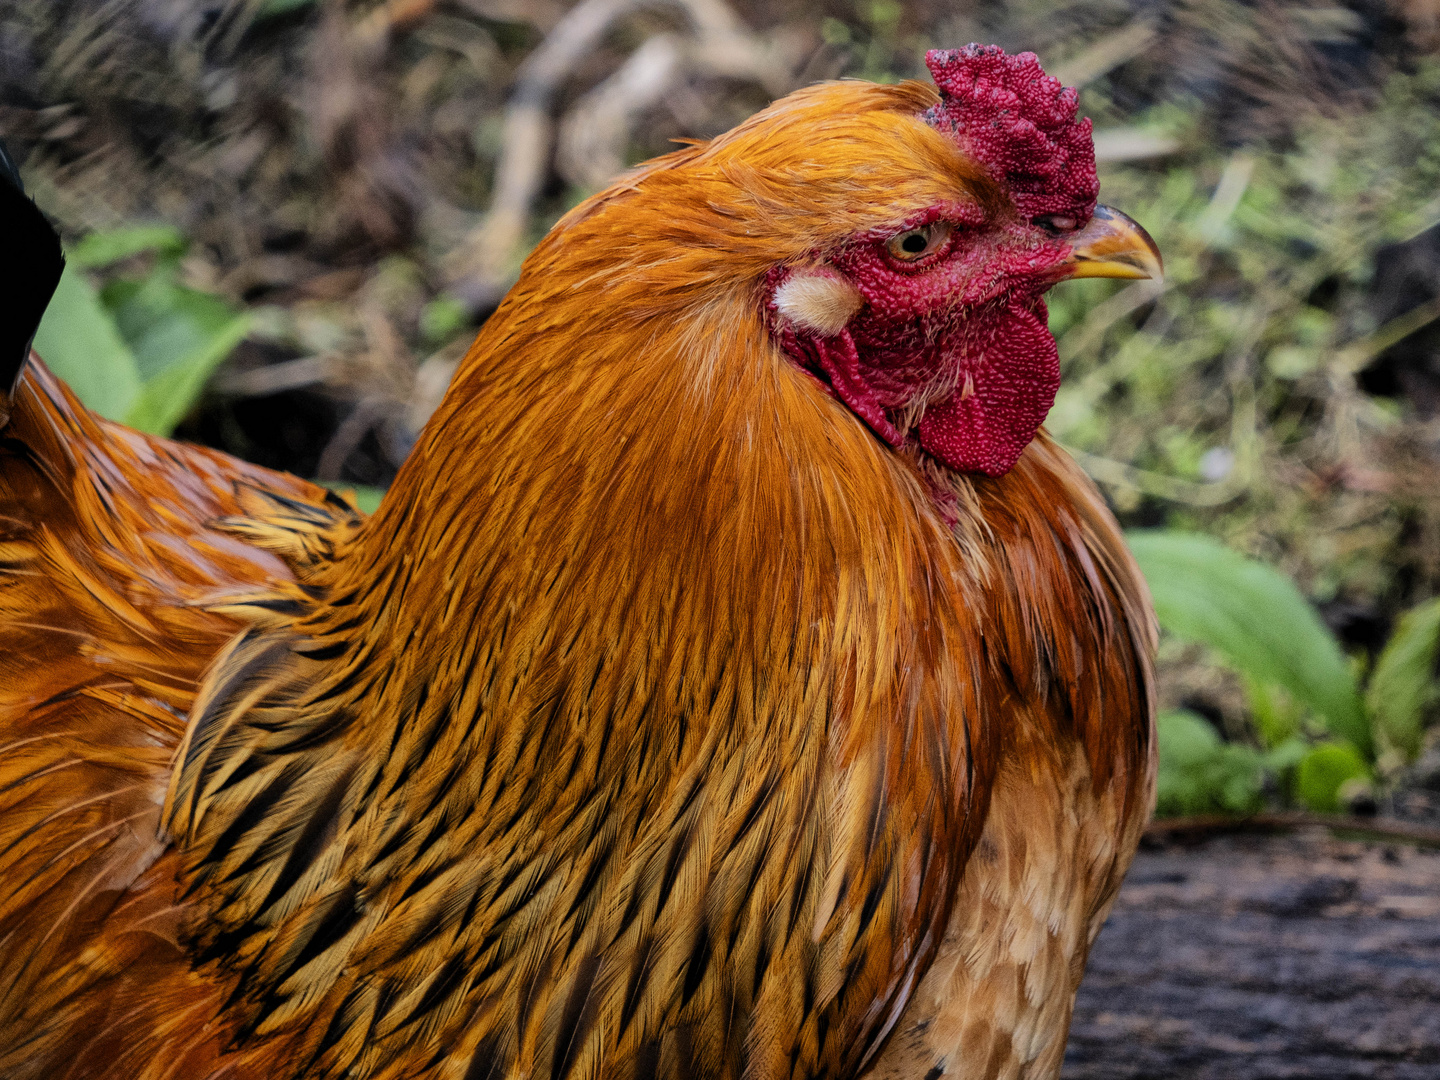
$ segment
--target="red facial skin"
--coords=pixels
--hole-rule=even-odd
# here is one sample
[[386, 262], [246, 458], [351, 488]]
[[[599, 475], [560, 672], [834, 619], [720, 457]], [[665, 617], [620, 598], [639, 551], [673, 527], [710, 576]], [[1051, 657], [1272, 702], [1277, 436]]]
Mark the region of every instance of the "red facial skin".
[[[992, 218], [977, 204], [938, 205], [879, 234], [860, 236], [822, 260], [857, 287], [866, 303], [842, 331], [827, 337], [785, 325], [776, 327], [783, 347], [795, 362], [812, 371], [883, 439], [894, 446], [913, 439], [923, 451], [954, 470], [999, 476], [1013, 467], [1047, 415], [1059, 385], [1058, 355], [1042, 294], [1064, 275], [1059, 268], [1071, 253], [1065, 235], [1087, 224], [1098, 193], [1089, 120], [1076, 120], [1075, 94], [1044, 74], [1032, 53], [1008, 58], [1000, 49], [974, 46], [951, 53], [931, 53], [927, 59], [943, 99], [924, 119], [953, 136], [973, 159], [983, 164], [1010, 197], [1011, 206]], [[885, 244], [892, 236], [939, 220], [953, 225], [948, 243], [914, 263], [892, 257]], [[789, 273], [779, 270], [768, 283], [771, 296]]]

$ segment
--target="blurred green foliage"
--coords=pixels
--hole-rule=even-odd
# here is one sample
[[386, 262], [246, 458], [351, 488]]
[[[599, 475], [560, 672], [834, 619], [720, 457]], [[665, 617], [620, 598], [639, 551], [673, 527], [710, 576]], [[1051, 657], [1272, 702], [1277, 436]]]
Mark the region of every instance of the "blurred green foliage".
[[1266, 788], [1318, 812], [1342, 810], [1348, 797], [1369, 791], [1378, 752], [1402, 761], [1416, 752], [1425, 711], [1436, 697], [1435, 668], [1440, 642], [1440, 601], [1428, 601], [1403, 617], [1376, 663], [1363, 698], [1352, 664], [1293, 583], [1274, 569], [1223, 547], [1210, 537], [1185, 532], [1144, 530], [1130, 532], [1126, 538], [1149, 583], [1158, 619], [1165, 632], [1209, 646], [1217, 660], [1240, 675], [1247, 690], [1257, 746], [1241, 740], [1225, 741], [1213, 725], [1188, 710], [1166, 710], [1158, 719], [1160, 772], [1156, 811], [1162, 815], [1255, 811], [1263, 804]]
[[1298, 763], [1294, 783], [1295, 794], [1299, 800], [1310, 809], [1322, 812], [1336, 812], [1345, 808], [1346, 785], [1356, 781], [1365, 782], [1369, 777], [1368, 763], [1353, 746], [1340, 742], [1324, 742], [1310, 749]]
[[[248, 333], [250, 317], [223, 299], [180, 284], [180, 262], [187, 245], [182, 235], [167, 226], [130, 228], [89, 235], [69, 252], [61, 282], [36, 334], [35, 348], [54, 372], [71, 386], [84, 403], [104, 416], [152, 434], [168, 435], [198, 399], [208, 377]], [[117, 272], [98, 292], [84, 272], [147, 259], [149, 268], [137, 276]]]
[[[1051, 324], [1060, 344], [1064, 379], [1047, 425], [1100, 481], [1122, 515], [1164, 521], [1170, 530], [1130, 533], [1168, 635], [1207, 645], [1209, 658], [1237, 674], [1245, 706], [1214, 723], [1173, 707], [1160, 720], [1160, 813], [1245, 812], [1279, 800], [1329, 812], [1397, 773], [1422, 750], [1440, 698], [1435, 679], [1440, 603], [1402, 592], [1437, 577], [1429, 497], [1435, 478], [1424, 458], [1406, 451], [1409, 428], [1399, 403], [1363, 393], [1355, 375], [1418, 323], [1408, 315], [1379, 326], [1371, 291], [1377, 250], [1440, 223], [1440, 63], [1431, 58], [1392, 78], [1366, 108], [1298, 117], [1290, 139], [1221, 147], [1182, 101], [1128, 116], [1092, 86], [1082, 100], [1100, 130], [1116, 125], [1173, 138], [1180, 149], [1163, 159], [1102, 166], [1102, 198], [1145, 223], [1165, 255], [1164, 287], [1094, 281], [1068, 283], [1052, 291]], [[1391, 636], [1374, 660], [1346, 654], [1307, 601], [1353, 598], [1402, 610]]]
[[1224, 741], [1213, 725], [1188, 710], [1166, 710], [1158, 716], [1159, 770], [1157, 789], [1157, 815], [1162, 817], [1214, 813], [1250, 813], [1262, 808], [1267, 779], [1292, 769], [1306, 750], [1300, 740], [1288, 740], [1272, 751], [1262, 751], [1245, 744]]
[[1438, 697], [1434, 669], [1440, 645], [1440, 599], [1432, 599], [1405, 613], [1401, 618], [1386, 647], [1377, 660], [1369, 682], [1366, 699], [1369, 714], [1373, 722], [1377, 740], [1393, 754], [1412, 759], [1421, 749], [1424, 720]]
[[[1300, 732], [1299, 709], [1309, 709], [1332, 732], [1368, 752], [1372, 741], [1354, 675], [1339, 645], [1291, 580], [1267, 565], [1246, 558], [1201, 534], [1147, 530], [1128, 533], [1128, 542], [1147, 579], [1161, 625], [1177, 635], [1209, 645], [1245, 676], [1262, 739], [1271, 747]], [[1276, 701], [1275, 689], [1284, 691], [1295, 706]]]
[[[1302, 118], [1288, 147], [1227, 150], [1215, 145], [1181, 104], [1167, 103], [1133, 118], [1112, 107], [1097, 89], [1086, 90], [1083, 101], [1099, 128], [1118, 123], [1175, 137], [1181, 149], [1164, 160], [1102, 166], [1102, 198], [1146, 224], [1165, 256], [1164, 288], [1097, 281], [1071, 282], [1052, 291], [1051, 324], [1060, 342], [1064, 378], [1048, 425], [1104, 484], [1123, 513], [1158, 500], [1172, 525], [1222, 536], [1238, 549], [1266, 552], [1320, 600], [1346, 593], [1380, 596], [1388, 589], [1403, 526], [1403, 507], [1378, 507], [1374, 492], [1343, 481], [1361, 466], [1384, 469], [1376, 454], [1398, 422], [1394, 404], [1362, 393], [1353, 376], [1393, 339], [1395, 329], [1375, 326], [1367, 297], [1376, 249], [1440, 222], [1440, 61], [1392, 77], [1373, 108], [1346, 115]], [[1337, 486], [1334, 499], [1318, 497], [1326, 484]]]
[[326, 486], [331, 488], [346, 497], [363, 513], [368, 515], [376, 512], [384, 495], [384, 489], [365, 485], [358, 485], [340, 482], [324, 482]]

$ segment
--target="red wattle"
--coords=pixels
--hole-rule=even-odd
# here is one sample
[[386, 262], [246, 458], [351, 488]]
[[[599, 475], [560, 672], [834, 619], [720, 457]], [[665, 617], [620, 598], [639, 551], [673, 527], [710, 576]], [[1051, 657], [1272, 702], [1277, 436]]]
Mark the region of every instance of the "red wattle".
[[1034, 437], [1053, 404], [1060, 380], [1058, 353], [1054, 339], [1045, 325], [1043, 304], [1038, 311], [1016, 305], [992, 317], [996, 324], [982, 353], [965, 361], [974, 393], [964, 395], [965, 379], [950, 397], [927, 408], [918, 427], [919, 442], [925, 451], [953, 469], [999, 477], [1011, 469]]
[[853, 339], [848, 330], [843, 330], [831, 339], [815, 339], [813, 348], [817, 366], [826, 374], [833, 392], [843, 401], [883, 439], [893, 446], [900, 444], [905, 436], [888, 419], [872, 388], [867, 384], [861, 369], [861, 362]]

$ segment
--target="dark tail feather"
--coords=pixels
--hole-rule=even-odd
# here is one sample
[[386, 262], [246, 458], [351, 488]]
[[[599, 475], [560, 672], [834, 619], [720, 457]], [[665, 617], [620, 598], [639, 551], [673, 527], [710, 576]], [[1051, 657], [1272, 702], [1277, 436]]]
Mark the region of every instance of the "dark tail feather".
[[18, 169], [0, 142], [0, 428], [9, 420], [10, 398], [26, 362], [40, 320], [58, 284], [64, 263], [58, 234], [30, 198], [25, 195]]

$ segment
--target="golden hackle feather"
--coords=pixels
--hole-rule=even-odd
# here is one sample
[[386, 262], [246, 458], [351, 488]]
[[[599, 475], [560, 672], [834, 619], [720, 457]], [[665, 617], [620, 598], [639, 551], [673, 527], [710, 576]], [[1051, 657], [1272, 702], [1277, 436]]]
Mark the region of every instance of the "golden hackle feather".
[[[925, 1041], [941, 1029], [972, 1045], [979, 965], [1014, 984], [1008, 1028], [988, 1018], [991, 1050], [956, 1076], [1047, 1075], [1089, 942], [1132, 851], [1152, 786], [1151, 622], [1142, 583], [1093, 487], [1043, 436], [1005, 478], [958, 478], [887, 448], [773, 345], [758, 300], [762, 276], [938, 203], [1004, 197], [949, 140], [917, 119], [933, 88], [839, 83], [798, 92], [717, 140], [663, 157], [575, 210], [544, 240], [478, 339], [377, 515], [363, 523], [307, 486], [188, 451], [201, 473], [190, 503], [155, 510], [136, 488], [154, 466], [125, 455], [133, 440], [54, 397], [77, 430], [29, 452], [40, 473], [81, 445], [92, 461], [64, 493], [69, 559], [44, 588], [97, 596], [72, 683], [113, 679], [99, 651], [123, 646], [131, 658], [106, 714], [65, 712], [75, 755], [102, 779], [106, 724], [146, 747], [135, 808], [134, 845], [112, 894], [167, 926], [156, 993], [189, 1010], [124, 1060], [192, 1058], [177, 1076], [455, 1078], [843, 1078], [957, 1052]], [[64, 923], [76, 946], [111, 955], [127, 931], [114, 917]], [[88, 974], [44, 1000], [73, 1019], [111, 992]], [[977, 941], [967, 919], [987, 905], [1013, 921], [1003, 958]], [[106, 470], [125, 486], [114, 528], [88, 522]], [[36, 545], [58, 519], [43, 500], [20, 507], [21, 543]], [[30, 1042], [49, 1062], [66, 1062], [64, 1018]], [[157, 576], [133, 537], [148, 532], [179, 568]], [[3, 609], [2, 632], [22, 636], [27, 600]], [[1074, 898], [1044, 886], [1071, 859]], [[39, 701], [14, 708], [5, 739], [40, 711]], [[28, 665], [59, 645], [20, 637]], [[29, 935], [37, 924], [12, 905], [0, 917]], [[1004, 867], [1009, 884], [976, 877], [980, 863]], [[205, 549], [248, 553], [253, 573]], [[957, 520], [937, 510], [936, 490], [948, 490]]]
[[0, 1075], [17, 1080], [102, 1076], [150, 1077], [204, 1075], [214, 1064], [224, 1032], [217, 1020], [226, 985], [192, 971], [181, 925], [196, 913], [178, 904], [175, 853], [167, 848], [158, 822], [173, 755], [206, 665], [242, 623], [210, 613], [203, 605], [217, 591], [263, 590], [266, 604], [291, 574], [282, 560], [207, 526], [214, 517], [241, 512], [247, 484], [290, 498], [318, 501], [324, 497], [314, 486], [205, 451], [143, 436], [91, 416], [32, 358], [0, 441]]

